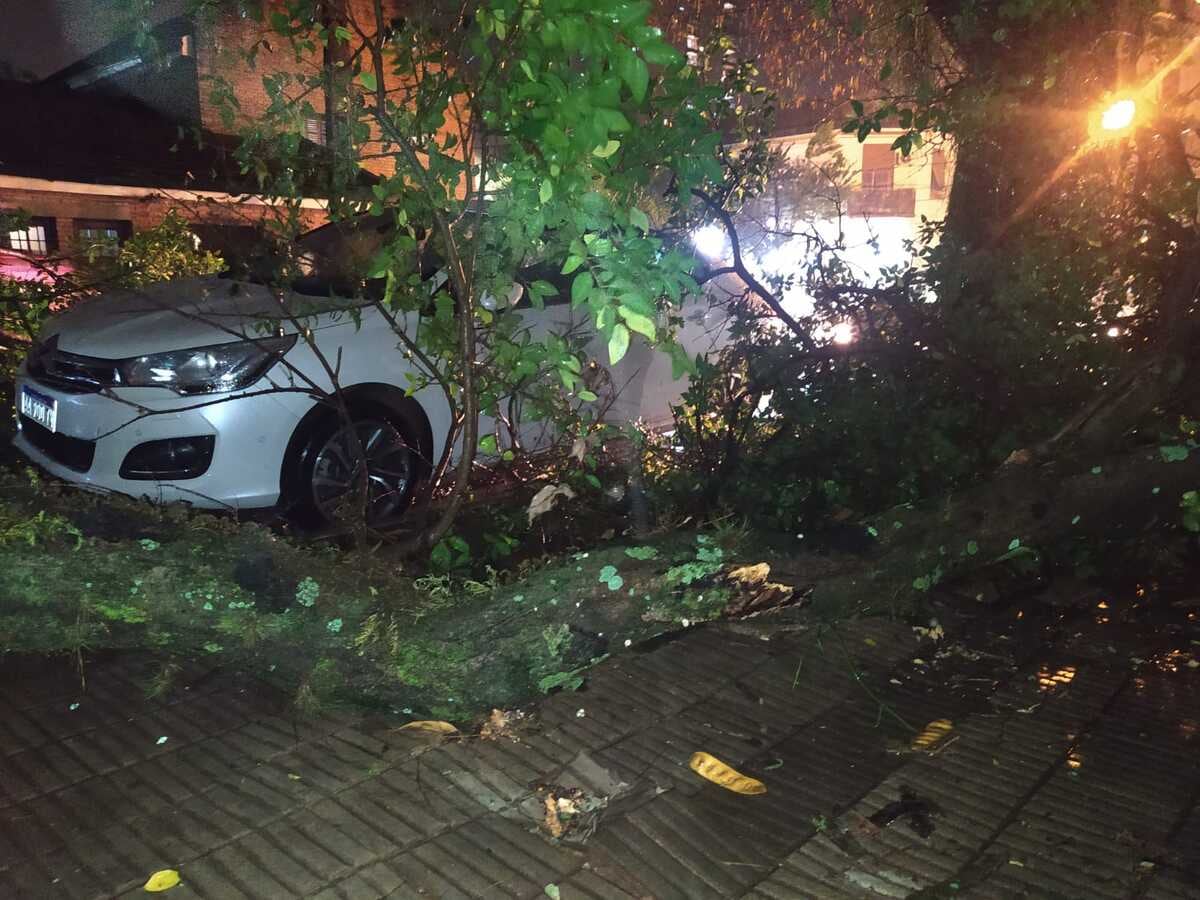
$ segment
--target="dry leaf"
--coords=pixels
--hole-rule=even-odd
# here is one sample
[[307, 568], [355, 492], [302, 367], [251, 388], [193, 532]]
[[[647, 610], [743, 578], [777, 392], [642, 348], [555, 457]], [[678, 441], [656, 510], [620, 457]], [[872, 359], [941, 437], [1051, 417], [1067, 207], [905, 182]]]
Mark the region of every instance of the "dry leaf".
[[160, 892], [165, 891], [179, 884], [181, 879], [177, 870], [169, 869], [165, 869], [154, 872], [145, 883], [144, 888], [145, 892]]
[[564, 827], [558, 815], [558, 805], [556, 796], [552, 793], [547, 793], [544, 799], [545, 817], [543, 822], [543, 826], [550, 835], [555, 838], [560, 838], [564, 831]]
[[764, 562], [759, 564], [743, 566], [729, 570], [728, 579], [747, 585], [757, 584], [765, 581], [770, 573], [770, 565]]
[[911, 748], [918, 751], [927, 751], [931, 750], [948, 736], [954, 728], [951, 721], [947, 719], [938, 719], [929, 723], [912, 741]]
[[766, 787], [762, 782], [741, 774], [706, 752], [698, 751], [692, 755], [688, 766], [702, 777], [736, 793], [747, 795], [757, 795], [766, 793]]
[[548, 484], [538, 491], [531, 500], [527, 511], [529, 523], [532, 524], [535, 518], [548, 512], [552, 509], [559, 495], [570, 500], [577, 495], [568, 485]]
[[582, 463], [586, 455], [588, 447], [586, 438], [582, 437], [577, 437], [574, 441], [571, 448], [570, 456]]
[[446, 735], [458, 734], [458, 729], [448, 722], [436, 720], [420, 720], [407, 723], [399, 728], [400, 731], [417, 731], [426, 733]]
[[507, 738], [515, 742], [520, 742], [520, 738], [512, 732], [514, 721], [524, 718], [524, 714], [519, 711], [507, 711], [493, 708], [488, 720], [480, 729], [480, 738], [488, 740], [497, 740], [501, 738]]

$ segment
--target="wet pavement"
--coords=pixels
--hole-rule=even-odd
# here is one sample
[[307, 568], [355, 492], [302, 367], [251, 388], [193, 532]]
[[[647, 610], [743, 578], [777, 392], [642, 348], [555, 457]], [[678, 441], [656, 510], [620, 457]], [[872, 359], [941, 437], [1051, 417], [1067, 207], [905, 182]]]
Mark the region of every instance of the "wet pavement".
[[[0, 687], [0, 897], [144, 897], [142, 885], [156, 869], [177, 869], [183, 882], [168, 893], [177, 898], [376, 897], [755, 898], [1200, 898], [1200, 601], [1160, 598], [1151, 586], [1119, 598], [1075, 592], [1071, 604], [1016, 607], [946, 625], [952, 636], [936, 641], [905, 624], [876, 618], [830, 628], [760, 629], [752, 623], [712, 625], [606, 661], [590, 673], [585, 691], [551, 696], [527, 717], [484, 736], [449, 739], [396, 730], [395, 723], [338, 715], [295, 719], [281, 698], [243, 676], [188, 671], [168, 697], [146, 700], [150, 661], [125, 654], [92, 661], [83, 691], [70, 663], [6, 662]], [[766, 784], [766, 794], [742, 796], [702, 779], [687, 767], [695, 751], [705, 751]], [[940, 718], [953, 724], [916, 751], [913, 734]], [[1157, 602], [1168, 615], [1146, 613]]]

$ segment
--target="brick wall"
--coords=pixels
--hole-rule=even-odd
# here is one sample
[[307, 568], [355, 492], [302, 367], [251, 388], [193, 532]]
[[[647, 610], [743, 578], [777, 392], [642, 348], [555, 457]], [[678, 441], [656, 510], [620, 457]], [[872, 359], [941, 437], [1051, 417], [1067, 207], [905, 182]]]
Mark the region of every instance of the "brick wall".
[[[111, 220], [131, 223], [133, 232], [142, 231], [161, 223], [172, 209], [188, 222], [208, 225], [261, 226], [271, 217], [280, 215], [280, 210], [270, 206], [201, 199], [182, 200], [160, 196], [107, 196], [100, 192], [88, 194], [0, 187], [0, 209], [22, 209], [34, 216], [52, 218], [56, 221], [60, 253], [70, 253], [76, 234], [76, 223], [80, 220]], [[328, 219], [320, 209], [303, 209], [300, 216], [305, 230], [318, 226]]]
[[[236, 131], [263, 118], [271, 103], [263, 82], [264, 76], [281, 73], [293, 78], [289, 97], [298, 94], [298, 79], [311, 79], [320, 75], [323, 62], [323, 48], [297, 55], [287, 41], [272, 33], [266, 24], [228, 12], [199, 31], [196, 52], [197, 73], [200, 81], [200, 121], [204, 128], [221, 133], [230, 133], [220, 114], [220, 105], [213, 100], [213, 79], [218, 78], [227, 82], [238, 102], [239, 115], [232, 130]], [[366, 34], [375, 35], [377, 26], [373, 0], [346, 0], [348, 13], [352, 22]], [[381, 147], [376, 139], [361, 148], [363, 167], [372, 173], [387, 176], [393, 174], [394, 166], [386, 154], [379, 158]], [[325, 107], [324, 92], [318, 88], [308, 92], [305, 98], [323, 121]], [[403, 14], [404, 0], [383, 0], [384, 17], [388, 21]], [[389, 79], [385, 85], [390, 91], [400, 88], [400, 79]], [[267, 14], [279, 5], [273, 0], [264, 0]], [[246, 57], [252, 50], [256, 53], [253, 66]], [[364, 59], [364, 68], [370, 68], [374, 63]], [[377, 139], [379, 132], [372, 126], [372, 137]]]

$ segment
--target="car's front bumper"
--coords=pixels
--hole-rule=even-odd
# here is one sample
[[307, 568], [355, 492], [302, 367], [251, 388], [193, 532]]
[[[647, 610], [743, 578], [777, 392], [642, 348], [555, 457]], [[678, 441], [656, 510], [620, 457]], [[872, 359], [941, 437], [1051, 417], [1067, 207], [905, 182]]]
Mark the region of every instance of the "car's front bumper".
[[[58, 402], [56, 442], [19, 428], [13, 444], [28, 458], [57, 477], [97, 491], [121, 493], [158, 502], [184, 501], [199, 507], [232, 509], [269, 507], [278, 501], [282, 460], [293, 430], [309, 400], [296, 394], [274, 394], [182, 397], [162, 388], [126, 388], [104, 393], [68, 393], [32, 379], [22, 368], [16, 380], [15, 393], [18, 409], [23, 385]], [[154, 480], [125, 478], [119, 472], [132, 449], [150, 441], [210, 436], [213, 440], [212, 459], [205, 472], [195, 478]]]

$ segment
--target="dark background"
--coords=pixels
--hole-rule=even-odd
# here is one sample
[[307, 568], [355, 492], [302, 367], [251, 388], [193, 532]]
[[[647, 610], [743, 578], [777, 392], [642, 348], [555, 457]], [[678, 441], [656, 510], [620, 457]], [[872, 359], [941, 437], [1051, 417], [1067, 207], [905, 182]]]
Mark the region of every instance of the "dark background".
[[[124, 4], [118, 0], [0, 0], [0, 77], [44, 78], [109, 43], [119, 32]], [[157, 22], [178, 14], [184, 8], [185, 0], [172, 0], [157, 5], [152, 19]]]

